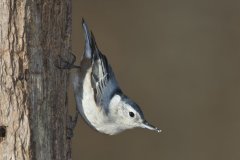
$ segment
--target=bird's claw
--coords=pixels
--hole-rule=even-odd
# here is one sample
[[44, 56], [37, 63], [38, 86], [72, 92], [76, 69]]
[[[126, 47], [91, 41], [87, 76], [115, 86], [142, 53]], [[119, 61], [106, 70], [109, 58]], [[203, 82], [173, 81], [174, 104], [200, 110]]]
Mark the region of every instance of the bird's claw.
[[58, 58], [55, 62], [55, 66], [59, 69], [69, 69], [76, 68], [80, 68], [80, 66], [74, 65], [74, 64], [76, 60], [76, 56], [71, 52], [71, 54], [70, 54], [72, 57], [70, 61], [68, 61], [63, 58], [59, 55], [58, 54]]
[[67, 131], [67, 139], [71, 139], [73, 136], [73, 131], [77, 123], [78, 117], [78, 113], [77, 111], [74, 118], [74, 120], [72, 116], [69, 116], [68, 124]]

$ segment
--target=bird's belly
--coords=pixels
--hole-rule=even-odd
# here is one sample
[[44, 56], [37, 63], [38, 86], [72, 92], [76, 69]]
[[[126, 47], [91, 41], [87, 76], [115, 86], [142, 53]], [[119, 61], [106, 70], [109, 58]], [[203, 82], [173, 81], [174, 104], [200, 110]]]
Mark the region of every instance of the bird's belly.
[[87, 73], [84, 79], [83, 84], [82, 92], [82, 96], [77, 96], [77, 103], [82, 105], [78, 105], [78, 109], [81, 115], [88, 124], [90, 126], [96, 130], [102, 133], [108, 134], [112, 135], [118, 133], [122, 131], [122, 129], [118, 127], [115, 126], [113, 122], [109, 121], [106, 114], [105, 114], [103, 109], [95, 103], [94, 94], [94, 92], [91, 83], [91, 68]]
[[85, 79], [83, 83], [82, 103], [82, 107], [79, 108], [81, 114], [88, 124], [97, 129], [97, 125], [98, 127], [102, 122], [103, 124], [104, 119], [103, 112], [101, 109], [101, 107], [96, 105], [94, 98], [94, 93], [93, 89], [91, 85], [91, 72], [90, 69], [86, 75]]

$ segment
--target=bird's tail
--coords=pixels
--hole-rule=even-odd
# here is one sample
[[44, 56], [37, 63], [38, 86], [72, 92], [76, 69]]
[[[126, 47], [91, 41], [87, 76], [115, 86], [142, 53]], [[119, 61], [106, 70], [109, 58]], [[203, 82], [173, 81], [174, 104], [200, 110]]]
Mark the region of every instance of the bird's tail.
[[85, 35], [85, 42], [84, 57], [89, 59], [93, 59], [94, 55], [94, 54], [98, 53], [99, 50], [98, 49], [97, 45], [95, 41], [95, 39], [92, 32], [89, 29], [87, 24], [84, 20], [83, 18], [82, 20], [82, 25]]

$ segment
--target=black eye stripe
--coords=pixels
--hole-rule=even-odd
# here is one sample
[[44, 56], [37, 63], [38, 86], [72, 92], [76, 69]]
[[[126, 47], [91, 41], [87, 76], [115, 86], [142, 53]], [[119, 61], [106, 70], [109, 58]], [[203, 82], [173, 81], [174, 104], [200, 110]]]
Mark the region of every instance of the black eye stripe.
[[130, 117], [134, 117], [135, 115], [133, 112], [129, 112], [129, 115]]

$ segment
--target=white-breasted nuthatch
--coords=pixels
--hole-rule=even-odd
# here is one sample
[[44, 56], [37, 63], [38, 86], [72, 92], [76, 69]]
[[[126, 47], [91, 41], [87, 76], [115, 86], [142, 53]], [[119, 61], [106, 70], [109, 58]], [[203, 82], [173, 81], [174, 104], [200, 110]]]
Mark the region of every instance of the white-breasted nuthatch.
[[92, 32], [90, 32], [86, 23], [82, 19], [82, 24], [85, 35], [85, 48], [83, 56], [78, 71], [73, 75], [72, 80], [77, 107], [81, 115], [88, 125], [94, 129], [102, 133], [113, 135], [125, 130], [137, 127], [145, 128], [159, 132], [162, 131], [157, 128], [149, 124], [145, 119], [142, 111], [136, 103], [125, 95], [121, 90], [114, 75], [113, 71], [106, 58], [101, 52], [98, 48], [94, 37]]

